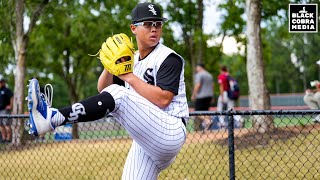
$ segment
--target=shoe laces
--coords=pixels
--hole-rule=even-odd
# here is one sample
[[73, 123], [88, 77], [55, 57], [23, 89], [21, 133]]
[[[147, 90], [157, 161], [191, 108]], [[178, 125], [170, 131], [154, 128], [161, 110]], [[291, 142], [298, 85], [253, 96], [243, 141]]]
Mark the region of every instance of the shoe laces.
[[44, 99], [47, 105], [50, 107], [52, 106], [53, 90], [53, 88], [51, 84], [46, 84], [44, 87], [44, 91], [45, 92], [41, 93], [41, 95]]

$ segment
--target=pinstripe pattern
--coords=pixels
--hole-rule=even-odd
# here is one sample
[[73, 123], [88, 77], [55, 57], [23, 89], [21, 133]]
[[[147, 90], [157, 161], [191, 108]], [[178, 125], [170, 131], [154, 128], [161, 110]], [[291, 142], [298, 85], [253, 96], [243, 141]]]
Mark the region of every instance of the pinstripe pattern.
[[[147, 69], [153, 69], [152, 74], [152, 75], [155, 79], [155, 85], [157, 85], [157, 81], [156, 78], [158, 70], [163, 62], [167, 57], [169, 55], [172, 53], [178, 54], [176, 53], [171, 49], [160, 43], [159, 43], [155, 49], [144, 59], [141, 61], [137, 61], [138, 58], [139, 60], [139, 54], [138, 52], [135, 54], [134, 71], [133, 73], [141, 79], [145, 81], [143, 77], [143, 76]], [[185, 65], [183, 58], [179, 56], [183, 62], [182, 73], [181, 71], [180, 78], [178, 94], [178, 95], [175, 96], [170, 104], [164, 111], [172, 116], [181, 117], [188, 119], [189, 113], [187, 103], [185, 87], [184, 76], [184, 63]], [[126, 87], [130, 88], [130, 87], [126, 82]]]
[[[128, 132], [134, 140], [134, 143], [128, 155], [123, 175], [123, 179], [147, 179], [145, 180], [154, 179], [158, 176], [159, 172], [169, 166], [173, 161], [185, 142], [186, 134], [186, 130], [180, 118], [171, 116], [135, 92], [119, 85], [114, 84], [102, 90], [109, 92], [114, 97], [115, 103], [115, 108], [112, 114], [117, 120]], [[141, 171], [151, 173], [147, 175]], [[136, 173], [136, 167], [139, 171]]]
[[135, 141], [148, 152], [148, 154], [152, 155], [153, 160], [160, 161], [169, 156], [175, 156], [178, 152], [183, 144], [185, 139], [185, 128], [180, 118], [177, 118], [169, 115], [159, 108], [135, 92], [114, 84], [104, 89], [114, 97], [116, 106], [112, 114], [126, 129]]
[[[118, 122], [124, 127], [133, 139], [133, 143], [131, 147], [123, 170], [122, 179], [127, 180], [155, 180], [161, 171], [169, 166], [173, 161], [185, 142], [186, 136], [186, 129], [182, 122], [181, 118], [187, 119], [189, 115], [185, 91], [184, 74], [184, 61], [182, 57], [183, 67], [180, 77], [178, 95], [175, 96], [169, 106], [165, 109], [161, 109], [140, 95], [126, 83], [126, 87], [121, 86], [114, 84], [109, 86], [103, 90], [109, 92], [113, 97], [115, 101], [115, 108], [111, 114], [115, 117]], [[156, 48], [142, 61], [135, 61], [133, 73], [139, 78], [147, 82], [146, 78], [152, 81], [154, 80], [154, 85], [157, 85], [156, 75], [159, 68], [168, 55], [175, 52], [162, 44], [158, 44]], [[138, 59], [139, 53], [137, 53], [135, 59]], [[148, 70], [148, 74], [144, 73]]]
[[125, 164], [123, 173], [122, 178], [123, 180], [142, 179], [140, 180], [145, 179], [152, 180], [157, 179], [158, 176], [160, 172], [160, 170], [156, 165], [154, 162], [146, 152], [139, 145], [136, 141], [133, 141], [130, 151], [129, 151], [127, 159]]

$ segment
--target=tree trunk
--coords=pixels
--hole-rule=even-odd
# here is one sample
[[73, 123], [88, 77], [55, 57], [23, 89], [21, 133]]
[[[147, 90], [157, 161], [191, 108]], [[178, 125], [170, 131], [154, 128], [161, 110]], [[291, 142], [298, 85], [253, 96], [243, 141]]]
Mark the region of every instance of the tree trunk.
[[[28, 30], [25, 34], [24, 29], [23, 23], [24, 17], [25, 0], [16, 0], [15, 5], [15, 14], [16, 18], [15, 27], [16, 30], [15, 35], [15, 40], [12, 42], [15, 53], [15, 58], [17, 62], [16, 66], [15, 79], [14, 93], [13, 110], [13, 114], [24, 114], [24, 88], [25, 70], [27, 46], [29, 38], [28, 35], [32, 30], [42, 11], [45, 6], [48, 2], [48, 0], [44, 0], [37, 8], [33, 14], [31, 18]], [[16, 146], [20, 146], [22, 142], [23, 138], [24, 126], [24, 119], [14, 119], [12, 126], [13, 130], [12, 133], [12, 144]]]
[[[16, 19], [16, 31], [15, 40], [13, 43], [14, 48], [15, 52], [15, 57], [17, 61], [16, 68], [14, 92], [13, 110], [12, 114], [23, 114], [24, 108], [24, 92], [25, 65], [26, 51], [27, 38], [24, 36], [23, 27], [23, 19], [24, 7], [25, 3], [24, 0], [17, 0], [16, 3], [15, 9]], [[13, 131], [12, 132], [12, 144], [16, 146], [17, 146], [21, 145], [21, 141], [23, 133], [23, 128], [24, 120], [22, 119], [14, 119], [12, 126]]]
[[[75, 103], [79, 101], [79, 96], [77, 92], [76, 86], [77, 84], [77, 80], [74, 80], [77, 78], [72, 78], [71, 75], [70, 70], [72, 65], [71, 60], [71, 54], [69, 46], [65, 47], [66, 57], [65, 55], [64, 66], [65, 71], [64, 74], [64, 78], [66, 79], [67, 83], [69, 96], [71, 99], [71, 104]], [[78, 124], [76, 123], [72, 125], [72, 138], [75, 139], [79, 139], [79, 135]], [[71, 26], [70, 24], [66, 24], [64, 34], [65, 39], [68, 39], [71, 33]]]
[[[248, 19], [247, 24], [247, 73], [249, 85], [249, 102], [251, 110], [266, 110], [270, 109], [270, 97], [266, 87], [265, 81], [263, 59], [262, 51], [261, 34], [260, 24], [261, 22], [261, 0], [246, 0], [247, 15]], [[273, 125], [273, 119], [268, 116], [255, 116], [254, 122], [254, 126], [258, 132], [264, 132], [269, 130]]]
[[197, 47], [197, 62], [199, 63], [203, 63], [203, 0], [197, 0], [198, 8], [198, 12], [197, 17], [198, 15], [196, 26], [196, 32], [198, 32], [196, 37], [198, 38]]
[[[69, 89], [69, 95], [70, 93], [72, 103], [75, 103], [79, 101], [79, 96], [76, 90], [76, 82], [72, 82], [68, 85]], [[74, 125], [73, 123], [72, 130], [72, 138], [75, 139], [79, 139], [79, 132], [78, 125], [76, 122]], [[72, 78], [70, 78], [71, 80], [69, 81], [72, 81]]]
[[[16, 54], [18, 54], [18, 59], [16, 69], [15, 80], [14, 97], [13, 114], [23, 114], [24, 110], [24, 88], [25, 68], [25, 60], [26, 42], [18, 42], [17, 40], [17, 50]], [[17, 146], [21, 145], [21, 140], [23, 137], [24, 123], [24, 119], [14, 119], [12, 129], [13, 127], [12, 139], [12, 143]]]
[[[189, 41], [188, 45], [190, 45], [189, 50], [192, 68], [193, 75], [192, 78], [193, 78], [192, 81], [193, 86], [190, 87], [192, 88], [191, 90], [192, 92], [194, 85], [194, 79], [196, 72], [194, 71], [196, 68], [196, 64], [199, 63], [204, 63], [203, 60], [203, 13], [203, 0], [197, 0], [198, 9], [196, 10], [198, 11], [197, 15], [197, 19], [196, 23], [195, 32], [193, 35], [194, 36], [189, 36]], [[200, 118], [196, 117], [194, 120], [194, 130], [199, 132], [202, 121]]]

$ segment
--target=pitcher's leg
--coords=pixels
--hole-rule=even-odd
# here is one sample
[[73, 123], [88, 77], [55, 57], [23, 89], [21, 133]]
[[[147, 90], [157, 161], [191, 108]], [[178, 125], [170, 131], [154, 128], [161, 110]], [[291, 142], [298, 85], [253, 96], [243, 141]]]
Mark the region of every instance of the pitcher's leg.
[[149, 156], [136, 142], [137, 141], [133, 141], [132, 145], [128, 154], [124, 168], [122, 176], [122, 180], [137, 180], [135, 179], [144, 180], [156, 180], [159, 174], [160, 170], [159, 170], [154, 162]]
[[27, 98], [28, 102], [29, 114], [30, 118], [27, 124], [30, 128], [29, 133], [37, 136], [53, 130], [58, 126], [65, 124], [81, 122], [91, 121], [99, 119], [104, 117], [108, 112], [113, 111], [114, 107], [114, 99], [109, 93], [105, 92], [99, 94], [88, 98], [72, 105], [64, 108], [58, 109], [48, 106], [44, 96], [40, 91], [40, 87], [37, 79], [34, 78], [30, 81], [28, 91], [28, 96]]
[[134, 140], [133, 140], [132, 144], [128, 153], [124, 167], [122, 175], [122, 180], [127, 180], [134, 179], [136, 177], [137, 171], [135, 171], [133, 167], [138, 166], [137, 161], [138, 163], [138, 161], [134, 159], [138, 157], [135, 156], [137, 150], [135, 144], [136, 144]]
[[118, 85], [112, 85], [103, 90], [109, 92], [113, 97], [115, 101], [115, 108], [112, 114], [117, 120], [128, 132], [133, 139], [155, 160], [168, 161], [175, 157], [180, 150], [184, 143], [186, 138], [185, 133], [186, 131], [181, 119], [169, 115], [159, 108], [135, 92]]

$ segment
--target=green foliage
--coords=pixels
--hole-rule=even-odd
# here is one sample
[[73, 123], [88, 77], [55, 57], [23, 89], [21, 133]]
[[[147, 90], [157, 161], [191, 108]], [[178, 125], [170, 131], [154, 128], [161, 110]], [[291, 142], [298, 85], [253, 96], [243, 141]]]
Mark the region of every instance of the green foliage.
[[31, 59], [27, 63], [29, 75], [34, 76], [34, 74], [40, 75], [45, 79], [52, 75], [55, 81], [58, 79], [64, 81], [64, 88], [69, 89], [69, 96], [71, 101], [75, 101], [82, 98], [93, 95], [97, 93], [96, 86], [98, 76], [103, 69], [99, 60], [95, 57], [92, 57], [87, 54], [96, 54], [99, 50], [104, 40], [109, 36], [113, 34], [122, 32], [130, 34], [129, 25], [130, 21], [127, 17], [135, 3], [134, 1], [105, 2], [85, 1], [81, 4], [77, 1], [54, 1], [49, 4], [40, 20], [40, 23], [31, 35], [30, 40], [28, 59]]
[[276, 16], [280, 15], [278, 14], [279, 10], [287, 10], [288, 8], [289, 3], [291, 3], [291, 1], [289, 0], [280, 0], [282, 1], [276, 0], [262, 0], [262, 13], [261, 11], [262, 17], [265, 21], [266, 20], [275, 16]]
[[201, 17], [201, 4], [208, 1], [193, 1], [178, 0], [174, 1], [169, 1], [165, 11], [169, 14], [169, 22], [171, 26], [182, 30], [182, 34], [181, 37], [177, 37], [170, 46], [185, 58], [186, 62], [185, 69], [185, 79], [187, 86], [187, 94], [190, 95], [193, 88], [193, 83], [194, 67], [196, 63], [201, 62], [205, 64], [208, 70], [212, 75], [216, 76], [216, 72], [219, 72], [217, 67], [221, 58], [221, 54], [220, 47], [208, 47], [207, 43], [206, 43], [208, 39], [213, 38], [213, 34], [204, 34], [202, 26]]
[[[97, 58], [87, 55], [97, 53], [103, 41], [110, 35], [122, 32], [132, 35], [129, 27], [131, 11], [138, 1], [119, 1], [113, 0], [107, 1], [97, 0], [80, 1], [74, 0], [64, 1], [50, 1], [30, 35], [27, 56], [27, 74], [26, 81], [35, 76], [41, 78], [41, 84], [50, 83], [64, 90], [54, 91], [60, 96], [58, 102], [71, 101], [72, 92], [80, 99], [97, 93], [96, 88], [97, 78], [102, 70], [102, 66]], [[234, 36], [239, 43], [246, 44], [246, 40], [244, 36], [246, 24], [244, 19], [245, 13], [245, 0], [236, 0], [224, 1], [219, 7], [223, 14], [219, 34], [203, 34], [202, 29], [199, 25], [199, 5], [197, 1], [176, 0], [163, 2], [154, 1], [163, 5], [164, 14], [169, 20], [163, 27], [163, 43], [169, 46], [184, 57], [186, 64], [185, 73], [187, 88], [187, 94], [191, 94], [194, 72], [193, 65], [198, 60], [198, 51], [202, 49], [203, 62], [215, 78], [219, 73], [219, 65], [224, 64], [230, 68], [230, 72], [239, 80], [241, 88], [241, 94], [246, 95], [248, 88], [245, 55], [224, 55], [219, 45], [211, 47], [206, 46], [206, 40], [222, 36]], [[263, 56], [264, 60], [267, 87], [271, 93], [278, 93], [301, 92], [308, 85], [309, 80], [320, 79], [319, 68], [315, 63], [319, 58], [317, 54], [319, 47], [318, 43], [320, 39], [319, 33], [299, 34], [288, 34], [288, 26], [287, 11], [289, 2], [294, 3], [302, 3], [298, 0], [290, 1], [262, 0], [262, 39], [264, 52]], [[12, 43], [14, 28], [14, 0], [0, 2], [1, 27], [0, 34], [0, 73], [13, 80], [13, 67], [15, 63], [14, 51]], [[35, 10], [40, 1], [26, 1], [25, 14], [29, 17]], [[295, 53], [299, 61], [305, 68], [303, 73], [299, 71], [300, 67], [293, 66], [290, 57], [291, 53]], [[182, 30], [181, 37], [174, 36], [174, 27]], [[320, 3], [317, 1], [309, 1], [305, 3]]]
[[243, 29], [245, 25], [245, 21], [244, 20], [241, 16], [244, 14], [245, 8], [244, 4], [244, 0], [234, 0], [232, 1], [226, 1], [226, 3], [219, 6], [220, 8], [225, 10], [226, 11], [226, 15], [225, 13], [222, 18], [224, 19], [221, 25], [221, 33], [224, 34], [228, 35], [232, 35], [236, 37], [243, 33]]
[[188, 83], [187, 90], [187, 94], [191, 94], [193, 81], [193, 66], [192, 62], [193, 58], [196, 52], [194, 46], [190, 41], [194, 42], [196, 29], [197, 17], [197, 7], [195, 2], [189, 1], [178, 0], [169, 2], [167, 6], [166, 11], [169, 15], [169, 23], [172, 25], [174, 22], [176, 26], [180, 27], [182, 31], [182, 35], [181, 39], [177, 39], [175, 44], [181, 47], [179, 48], [176, 46], [171, 46], [174, 50], [174, 48], [178, 48], [176, 50], [179, 54], [183, 56], [186, 62], [185, 69], [185, 80], [187, 85]]
[[[265, 79], [270, 93], [287, 93], [302, 92], [309, 85], [305, 84], [314, 79], [320, 79], [319, 68], [314, 64], [319, 58], [316, 52], [319, 47], [318, 43], [316, 43], [319, 39], [319, 33], [314, 33], [304, 34], [294, 33], [290, 34], [288, 31], [288, 7], [289, 3], [303, 3], [298, 0], [291, 1], [287, 0], [283, 1], [271, 0], [262, 0], [262, 21], [261, 25], [262, 29], [262, 38]], [[235, 0], [231, 1], [227, 1], [219, 6], [219, 7], [225, 11], [224, 20], [221, 25], [221, 35], [231, 35], [236, 38], [238, 42], [245, 44], [245, 39], [242, 38], [245, 33], [245, 23], [241, 16], [245, 16], [244, 12], [245, 0]], [[224, 64], [229, 64], [232, 73], [232, 69], [243, 71], [241, 74], [247, 74], [243, 70], [245, 61], [240, 61], [238, 64], [232, 61], [232, 65], [226, 61], [232, 57], [224, 57]], [[291, 61], [290, 53], [294, 53], [298, 58], [300, 66], [295, 66]], [[240, 83], [241, 94], [247, 94], [247, 83]], [[240, 82], [246, 82], [246, 76], [240, 75]], [[320, 3], [317, 1], [307, 1], [306, 3]], [[301, 65], [305, 68], [304, 72], [300, 72]], [[235, 55], [234, 56], [239, 57], [239, 55]]]
[[1, 63], [0, 69], [0, 73], [4, 76], [8, 76], [5, 72], [6, 68], [7, 68], [6, 64], [13, 64], [14, 62], [14, 52], [12, 46], [12, 40], [11, 33], [10, 35], [11, 29], [10, 24], [12, 23], [13, 9], [14, 11], [13, 5], [13, 1], [0, 1], [0, 16], [1, 14], [0, 23], [0, 27], [1, 25], [0, 32], [0, 65]]
[[[264, 56], [266, 59], [266, 79], [268, 79], [268, 86], [271, 93], [284, 93], [303, 92], [308, 86], [309, 81], [320, 78], [319, 75], [319, 69], [315, 63], [319, 58], [316, 50], [319, 49], [318, 41], [320, 37], [318, 33], [288, 33], [288, 18], [274, 17], [268, 22], [268, 25], [263, 32], [264, 43], [267, 47], [264, 52]], [[295, 54], [297, 56], [298, 64], [294, 65], [291, 58], [291, 54]], [[304, 71], [300, 70], [304, 67]]]

